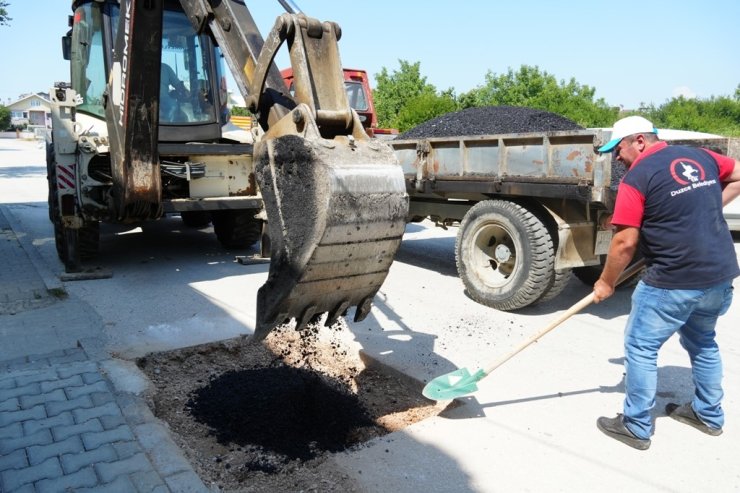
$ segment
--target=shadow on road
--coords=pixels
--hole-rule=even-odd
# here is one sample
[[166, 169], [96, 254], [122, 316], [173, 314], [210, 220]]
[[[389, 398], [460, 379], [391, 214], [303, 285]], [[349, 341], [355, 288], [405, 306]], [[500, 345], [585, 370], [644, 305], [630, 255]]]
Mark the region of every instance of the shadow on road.
[[3, 167], [0, 167], [0, 178], [22, 178], [46, 176], [46, 171], [45, 167], [35, 166], [7, 166]]
[[[426, 269], [432, 270], [446, 276], [457, 277], [458, 275], [455, 257], [455, 237], [436, 237], [434, 238], [408, 238], [404, 239], [395, 257], [395, 261]], [[406, 228], [407, 233], [423, 228], [417, 225], [411, 224]]]
[[[538, 395], [525, 395], [520, 398], [494, 402], [482, 403], [473, 395], [457, 399], [463, 405], [449, 408], [439, 415], [449, 419], [466, 419], [487, 416], [485, 409], [493, 409], [498, 407], [522, 404], [535, 401], [564, 398], [593, 393], [624, 393], [625, 389], [624, 375], [620, 381], [612, 385], [602, 385], [595, 388], [581, 389]], [[665, 405], [671, 402], [683, 403], [691, 400], [694, 388], [691, 367], [668, 366], [658, 367], [658, 384], [656, 398], [656, 404], [652, 414], [656, 417], [666, 416], [664, 411]], [[623, 357], [609, 359], [608, 363], [623, 365], [625, 361]]]

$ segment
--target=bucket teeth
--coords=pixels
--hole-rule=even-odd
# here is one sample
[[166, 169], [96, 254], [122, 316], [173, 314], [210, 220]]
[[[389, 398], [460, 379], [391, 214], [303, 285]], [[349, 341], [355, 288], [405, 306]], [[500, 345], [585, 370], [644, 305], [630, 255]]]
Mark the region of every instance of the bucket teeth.
[[372, 305], [372, 299], [373, 298], [369, 297], [365, 299], [357, 306], [354, 318], [354, 322], [359, 322], [365, 319], [369, 313], [371, 309]]
[[301, 330], [305, 328], [315, 317], [321, 317], [322, 313], [316, 313], [317, 307], [313, 305], [306, 308], [298, 319], [297, 318], [296, 330]]
[[408, 201], [402, 171], [389, 146], [360, 139], [351, 146], [338, 140], [309, 140], [291, 134], [265, 140], [255, 147], [255, 168], [267, 214], [271, 249], [271, 261], [268, 279], [258, 292], [255, 338], [261, 339], [286, 318], [295, 318], [299, 328], [328, 312], [326, 325], [331, 325], [353, 305], [357, 305], [354, 320], [361, 321], [369, 315], [373, 298], [385, 279], [404, 232], [408, 208]]
[[325, 326], [330, 327], [334, 325], [337, 321], [340, 316], [345, 316], [350, 305], [349, 301], [345, 300], [339, 304], [332, 310], [328, 314], [325, 324]]

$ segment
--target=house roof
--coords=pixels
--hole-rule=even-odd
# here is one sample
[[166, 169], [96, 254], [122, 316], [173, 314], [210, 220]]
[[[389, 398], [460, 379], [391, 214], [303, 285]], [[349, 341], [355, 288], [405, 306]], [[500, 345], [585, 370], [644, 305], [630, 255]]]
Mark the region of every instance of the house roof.
[[42, 99], [45, 103], [50, 103], [49, 94], [42, 92], [36, 93], [30, 93], [22, 95], [16, 100], [7, 105], [9, 107], [16, 104], [29, 99], [37, 98]]
[[[44, 93], [31, 93], [20, 97], [19, 99], [7, 105], [7, 108], [16, 111], [35, 111], [43, 109], [47, 111], [51, 108], [51, 102], [48, 97], [48, 94]], [[41, 104], [32, 107], [30, 103], [34, 100], [38, 100]]]

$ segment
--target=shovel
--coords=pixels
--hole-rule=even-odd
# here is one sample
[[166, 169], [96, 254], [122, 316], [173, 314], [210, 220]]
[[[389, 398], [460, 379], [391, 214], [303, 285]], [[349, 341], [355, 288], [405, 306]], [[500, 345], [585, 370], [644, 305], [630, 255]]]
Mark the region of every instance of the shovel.
[[[566, 320], [593, 302], [593, 291], [571, 307], [543, 329], [531, 337], [511, 352], [498, 359], [486, 369], [480, 369], [473, 373], [468, 368], [462, 368], [433, 379], [424, 387], [422, 394], [426, 397], [433, 400], [448, 400], [467, 395], [478, 390], [476, 383], [483, 379], [500, 366], [545, 335]], [[645, 260], [641, 258], [624, 271], [618, 279], [616, 285], [620, 284], [641, 271], [645, 264]]]

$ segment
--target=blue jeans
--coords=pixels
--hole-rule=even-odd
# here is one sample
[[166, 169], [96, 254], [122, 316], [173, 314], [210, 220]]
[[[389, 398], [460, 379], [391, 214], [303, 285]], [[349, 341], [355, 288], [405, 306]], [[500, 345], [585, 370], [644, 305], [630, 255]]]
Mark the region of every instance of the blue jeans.
[[657, 364], [658, 350], [677, 331], [680, 336], [680, 343], [688, 352], [691, 363], [695, 392], [692, 404], [694, 411], [703, 422], [712, 427], [721, 428], [725, 422], [721, 403], [723, 392], [721, 384], [722, 376], [722, 365], [718, 347], [715, 341], [715, 328], [718, 317], [728, 310], [732, 300], [733, 287], [731, 282], [725, 282], [710, 288], [698, 290], [674, 289], [663, 289], [650, 286], [640, 281], [633, 294], [631, 311], [625, 331], [625, 381], [624, 422], [626, 427], [639, 438], [649, 438], [654, 430], [650, 412], [655, 405], [657, 386]]

